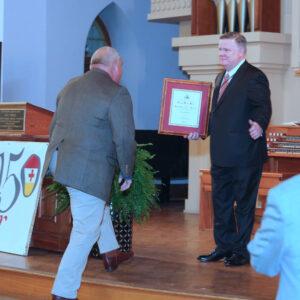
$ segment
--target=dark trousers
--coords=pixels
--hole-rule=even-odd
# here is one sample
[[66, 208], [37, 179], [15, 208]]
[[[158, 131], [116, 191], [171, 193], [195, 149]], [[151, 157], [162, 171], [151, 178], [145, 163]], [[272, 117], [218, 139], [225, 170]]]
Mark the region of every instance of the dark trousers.
[[216, 251], [231, 251], [249, 258], [249, 254], [246, 247], [249, 242], [254, 222], [254, 215], [258, 189], [262, 171], [262, 166], [246, 167], [221, 167], [213, 165], [211, 169], [212, 183], [212, 193], [214, 213], [214, 238], [217, 246]]

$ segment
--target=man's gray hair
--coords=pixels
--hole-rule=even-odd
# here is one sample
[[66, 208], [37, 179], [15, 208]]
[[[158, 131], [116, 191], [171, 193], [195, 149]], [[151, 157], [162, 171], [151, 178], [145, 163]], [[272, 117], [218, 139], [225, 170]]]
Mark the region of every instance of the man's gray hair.
[[245, 37], [241, 34], [238, 32], [229, 32], [227, 33], [226, 33], [221, 36], [220, 35], [220, 40], [223, 39], [230, 39], [235, 41], [238, 47], [243, 49], [245, 54], [246, 54], [247, 48], [247, 41]]
[[121, 58], [119, 53], [114, 48], [107, 46], [103, 47], [102, 47], [95, 51], [93, 55], [92, 56], [90, 65], [91, 64], [100, 64], [108, 66], [110, 66], [114, 63], [118, 63]]

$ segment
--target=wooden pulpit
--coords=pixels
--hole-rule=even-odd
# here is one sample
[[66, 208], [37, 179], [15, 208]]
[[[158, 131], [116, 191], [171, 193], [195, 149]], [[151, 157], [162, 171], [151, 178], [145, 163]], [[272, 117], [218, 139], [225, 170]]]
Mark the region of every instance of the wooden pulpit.
[[72, 227], [72, 221], [70, 209], [68, 209], [56, 216], [54, 216], [54, 212], [57, 205], [56, 195], [49, 195], [46, 189], [52, 182], [53, 179], [45, 178], [43, 182], [41, 195], [39, 201], [35, 222], [32, 234], [31, 242], [30, 246], [38, 248], [56, 251], [64, 251], [68, 244], [71, 231]]
[[36, 140], [44, 141], [48, 141], [49, 130], [51, 121], [53, 116], [53, 112], [26, 102], [13, 102], [9, 103], [0, 103], [0, 140], [25, 140], [38, 141]]
[[[0, 103], [0, 141], [42, 142], [49, 142], [49, 132], [51, 121], [53, 116], [53, 112], [26, 102], [14, 102], [10, 103]], [[46, 189], [52, 181], [46, 178], [43, 182], [36, 215], [30, 246], [49, 250], [60, 251], [64, 251], [68, 243], [72, 224], [70, 211], [68, 210], [58, 216], [53, 217], [54, 212], [57, 204], [55, 195], [49, 196]]]

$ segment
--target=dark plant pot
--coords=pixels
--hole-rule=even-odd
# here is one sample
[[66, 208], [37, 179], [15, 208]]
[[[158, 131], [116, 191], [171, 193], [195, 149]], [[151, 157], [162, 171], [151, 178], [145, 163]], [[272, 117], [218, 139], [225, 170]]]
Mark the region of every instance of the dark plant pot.
[[[133, 228], [133, 217], [131, 216], [128, 221], [128, 223], [124, 222], [125, 221], [121, 222], [120, 223], [119, 214], [113, 211], [111, 211], [111, 216], [114, 229], [117, 240], [120, 246], [120, 250], [121, 252], [125, 252], [131, 250], [132, 246]], [[90, 253], [91, 256], [96, 258], [100, 258], [101, 260], [101, 256], [98, 245], [99, 244], [95, 243]]]

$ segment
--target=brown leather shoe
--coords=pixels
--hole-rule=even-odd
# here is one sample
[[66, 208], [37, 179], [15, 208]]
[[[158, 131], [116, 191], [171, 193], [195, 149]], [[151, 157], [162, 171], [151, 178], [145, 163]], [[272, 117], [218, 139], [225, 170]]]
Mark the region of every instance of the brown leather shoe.
[[109, 252], [105, 253], [102, 254], [102, 258], [103, 260], [104, 266], [107, 272], [111, 272], [115, 270], [119, 264], [129, 262], [133, 259], [134, 253], [131, 251], [121, 252], [120, 249], [116, 249]]
[[52, 300], [78, 300], [78, 298], [67, 298], [54, 295], [52, 295]]

